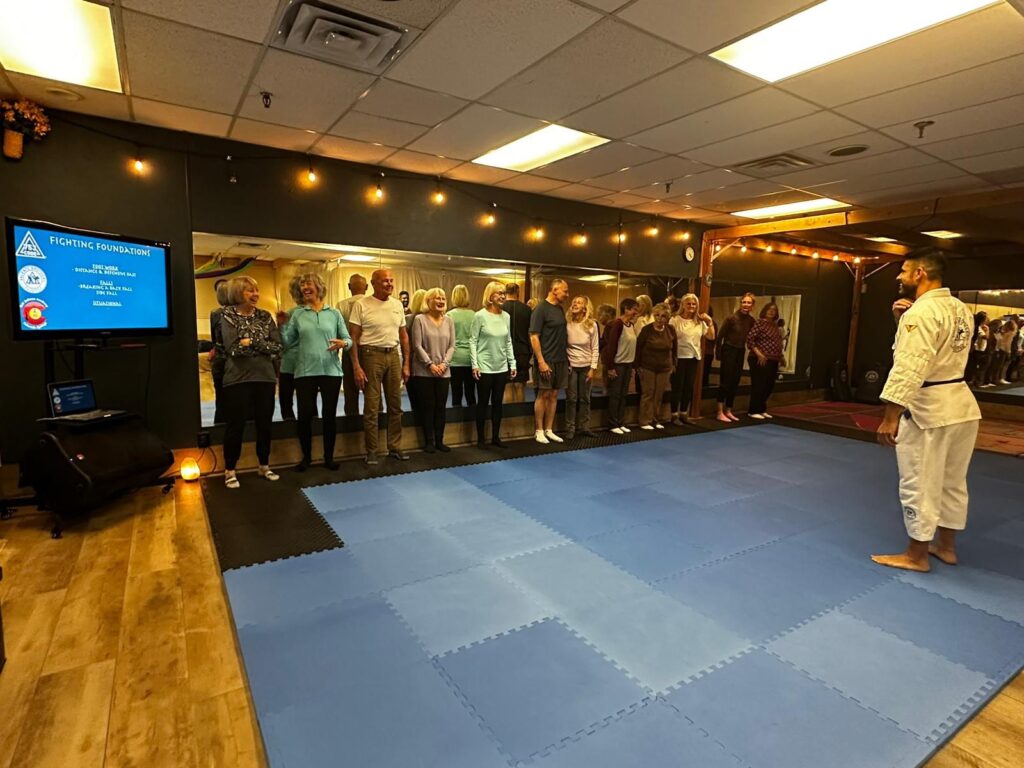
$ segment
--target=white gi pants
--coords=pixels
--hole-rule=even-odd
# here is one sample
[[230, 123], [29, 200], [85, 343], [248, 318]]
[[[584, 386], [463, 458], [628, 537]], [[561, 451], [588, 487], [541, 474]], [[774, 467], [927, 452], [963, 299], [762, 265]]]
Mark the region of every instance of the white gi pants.
[[980, 422], [975, 420], [929, 429], [922, 429], [910, 418], [903, 416], [900, 421], [896, 450], [900, 478], [899, 493], [906, 529], [911, 539], [931, 542], [937, 526], [962, 531], [966, 525], [968, 510], [967, 472], [974, 449]]

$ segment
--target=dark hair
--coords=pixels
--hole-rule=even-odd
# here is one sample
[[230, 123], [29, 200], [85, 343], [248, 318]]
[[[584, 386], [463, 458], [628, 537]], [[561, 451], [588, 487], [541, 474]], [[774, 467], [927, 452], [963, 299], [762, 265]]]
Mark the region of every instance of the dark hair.
[[215, 291], [222, 285], [228, 283], [228, 279], [224, 278], [220, 278], [215, 281], [213, 286]]
[[619, 311], [620, 309], [620, 315], [631, 309], [633, 309], [639, 306], [638, 302], [635, 299], [626, 297], [620, 303]]
[[931, 280], [942, 281], [945, 273], [947, 260], [945, 254], [941, 251], [933, 247], [923, 247], [925, 248], [916, 249], [907, 254], [905, 258], [905, 262], [914, 262], [919, 268], [923, 269]]
[[519, 288], [518, 284], [514, 283], [507, 283], [505, 287], [505, 292], [507, 297], [514, 297], [519, 295]]
[[776, 313], [776, 319], [780, 319], [780, 314], [778, 306], [775, 302], [769, 302], [762, 308], [758, 316], [763, 319], [766, 318], [767, 313], [769, 309], [774, 308]]

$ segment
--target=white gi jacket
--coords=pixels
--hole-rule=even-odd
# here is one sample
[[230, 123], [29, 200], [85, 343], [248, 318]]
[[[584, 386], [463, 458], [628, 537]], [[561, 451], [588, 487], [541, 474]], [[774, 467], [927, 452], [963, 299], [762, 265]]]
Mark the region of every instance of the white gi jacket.
[[[964, 303], [952, 296], [948, 288], [939, 288], [924, 293], [900, 318], [894, 344], [894, 362], [881, 396], [883, 401], [904, 407], [919, 428], [929, 429], [981, 419], [980, 410], [973, 394], [963, 379], [974, 329], [973, 317]], [[929, 382], [943, 382], [960, 379], [958, 383], [923, 386]]]

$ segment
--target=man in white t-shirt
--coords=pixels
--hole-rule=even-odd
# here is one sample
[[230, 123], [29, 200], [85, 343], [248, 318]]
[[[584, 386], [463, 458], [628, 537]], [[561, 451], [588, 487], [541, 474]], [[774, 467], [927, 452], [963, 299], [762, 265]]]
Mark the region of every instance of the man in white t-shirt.
[[[343, 378], [342, 379], [344, 412], [346, 416], [353, 417], [359, 415], [359, 389], [357, 385], [352, 364], [352, 354], [347, 352], [342, 355]], [[341, 313], [347, 326], [351, 319], [352, 310], [355, 304], [365, 296], [368, 284], [364, 276], [357, 273], [349, 277], [348, 286], [351, 296], [338, 302], [337, 308]]]
[[367, 466], [377, 466], [378, 422], [382, 385], [388, 413], [387, 432], [388, 455], [398, 460], [407, 461], [408, 457], [401, 449], [401, 387], [409, 379], [409, 342], [405, 322], [405, 313], [401, 302], [393, 297], [394, 279], [390, 269], [380, 269], [373, 272], [371, 278], [373, 293], [353, 303], [349, 326], [353, 342], [351, 354], [355, 382], [364, 392], [364, 434]]

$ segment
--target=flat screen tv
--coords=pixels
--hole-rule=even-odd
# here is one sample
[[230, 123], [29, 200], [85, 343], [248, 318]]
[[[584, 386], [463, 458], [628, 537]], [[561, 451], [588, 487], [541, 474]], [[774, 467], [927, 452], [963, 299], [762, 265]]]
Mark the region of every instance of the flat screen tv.
[[6, 218], [6, 252], [12, 301], [14, 338], [18, 340], [107, 338], [168, 334], [172, 332], [170, 277], [170, 246], [165, 243], [70, 228], [43, 222]]

